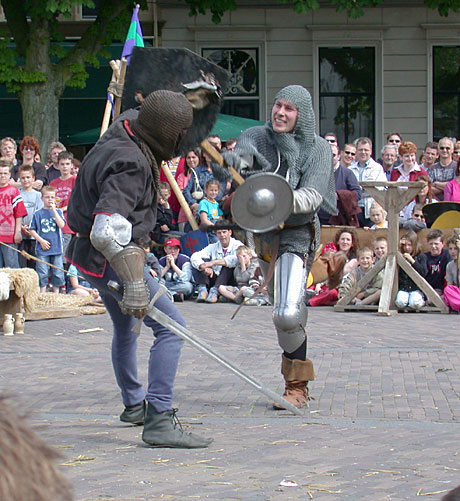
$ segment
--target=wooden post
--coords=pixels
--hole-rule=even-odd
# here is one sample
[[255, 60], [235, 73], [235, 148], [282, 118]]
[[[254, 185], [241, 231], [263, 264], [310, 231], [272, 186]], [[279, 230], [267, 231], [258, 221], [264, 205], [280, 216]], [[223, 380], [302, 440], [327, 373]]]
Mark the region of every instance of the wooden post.
[[[201, 146], [202, 150], [206, 152], [213, 160], [221, 165], [224, 165], [224, 160], [221, 154], [211, 145], [207, 139], [206, 139], [201, 142]], [[228, 166], [229, 170], [232, 175], [234, 181], [237, 186], [241, 185], [244, 181], [244, 179], [232, 166]]]
[[[105, 133], [109, 126], [113, 105], [113, 101], [114, 97], [113, 93], [108, 91], [108, 96], [111, 97], [107, 99], [100, 131], [100, 137]], [[112, 71], [111, 83], [115, 83], [118, 82], [120, 71], [119, 67], [120, 61], [111, 60], [109, 64], [111, 65]]]
[[[399, 211], [411, 201], [419, 190], [426, 184], [422, 181], [410, 182], [368, 182], [360, 182], [361, 186], [387, 211], [388, 227], [388, 253], [386, 257], [378, 261], [374, 268], [363, 277], [353, 289], [336, 304], [334, 308], [336, 311], [367, 309], [372, 308], [358, 305], [350, 305], [351, 300], [369, 283], [379, 269], [385, 265], [384, 279], [378, 309], [378, 315], [390, 315], [398, 311], [394, 308], [394, 301], [398, 288], [398, 278], [400, 266], [435, 306], [422, 308], [428, 311], [439, 311], [447, 314], [448, 309], [434, 289], [412, 267], [405, 259], [399, 251]], [[387, 188], [383, 192], [382, 188]]]
[[168, 166], [165, 162], [162, 162], [162, 169], [166, 176], [168, 181], [178, 200], [180, 205], [184, 211], [188, 221], [191, 226], [193, 230], [199, 229], [195, 219], [185, 198], [177, 183]]
[[[127, 62], [126, 58], [122, 58], [121, 61], [120, 74], [118, 80], [118, 84], [119, 84], [121, 88], [123, 88], [126, 74], [127, 66]], [[115, 102], [114, 119], [118, 117], [120, 113], [121, 109], [121, 97], [115, 97]]]

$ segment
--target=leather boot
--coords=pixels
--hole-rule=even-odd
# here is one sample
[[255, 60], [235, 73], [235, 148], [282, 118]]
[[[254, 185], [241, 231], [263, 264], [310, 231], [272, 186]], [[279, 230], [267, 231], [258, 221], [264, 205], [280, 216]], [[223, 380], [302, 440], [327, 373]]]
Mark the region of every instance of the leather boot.
[[207, 448], [213, 439], [203, 438], [194, 434], [190, 433], [184, 431], [176, 416], [177, 408], [160, 413], [158, 413], [150, 403], [148, 403], [147, 412], [142, 438], [144, 442], [153, 447], [186, 448], [184, 449], [197, 448]]
[[[282, 355], [282, 361], [281, 372], [285, 380], [285, 390], [283, 394], [283, 398], [296, 407], [302, 407], [306, 405], [310, 399], [308, 388], [308, 380], [314, 380], [314, 373], [312, 361], [308, 359], [304, 360], [290, 359]], [[285, 408], [277, 403], [273, 403], [274, 409], [281, 410]]]
[[146, 403], [144, 399], [143, 401], [138, 404], [131, 406], [126, 406], [124, 411], [120, 416], [120, 421], [129, 423], [137, 425], [143, 425], [144, 423], [146, 411]]

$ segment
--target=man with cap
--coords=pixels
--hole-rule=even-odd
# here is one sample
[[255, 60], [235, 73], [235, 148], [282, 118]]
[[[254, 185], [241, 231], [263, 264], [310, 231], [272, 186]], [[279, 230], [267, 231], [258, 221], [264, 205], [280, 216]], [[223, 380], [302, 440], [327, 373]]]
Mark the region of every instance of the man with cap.
[[[270, 119], [264, 126], [251, 127], [241, 134], [234, 152], [223, 153], [225, 160], [244, 175], [266, 172], [275, 173], [285, 178], [293, 190], [294, 197], [291, 214], [285, 222], [283, 229], [253, 235], [263, 274], [268, 274], [269, 265], [266, 259], [260, 259], [267, 249], [273, 248], [272, 243], [278, 235], [279, 242], [274, 270], [274, 280], [270, 280], [268, 287], [269, 296], [274, 307], [273, 320], [278, 336], [278, 342], [283, 351], [281, 369], [285, 382], [284, 398], [297, 407], [305, 406], [309, 398], [307, 383], [314, 378], [313, 363], [306, 356], [307, 347], [305, 289], [306, 279], [319, 243], [319, 225], [317, 211], [321, 208], [330, 214], [337, 214], [334, 175], [330, 144], [315, 133], [315, 120], [310, 93], [300, 85], [291, 85], [280, 90], [275, 98]], [[215, 175], [224, 178], [229, 171], [213, 164]], [[276, 409], [282, 408], [277, 404], [273, 404]]]
[[[192, 106], [182, 94], [160, 89], [148, 95], [138, 110], [128, 110], [117, 119], [84, 159], [68, 207], [68, 223], [75, 233], [67, 250], [67, 258], [99, 291], [113, 322], [112, 360], [116, 379], [120, 389], [125, 409], [119, 418], [125, 422], [144, 425], [142, 440], [148, 444], [157, 447], [193, 448], [206, 447], [213, 441], [183, 431], [178, 423], [172, 406], [173, 386], [183, 341], [166, 328], [146, 314], [149, 302], [160, 286], [144, 269], [145, 252], [135, 242], [149, 234], [155, 225], [161, 161], [171, 159], [182, 136], [191, 125], [193, 117]], [[152, 329], [155, 339], [149, 355], [148, 385], [146, 392], [138, 378], [136, 353], [138, 336], [132, 330], [139, 318], [144, 318], [144, 324]], [[186, 322], [165, 294], [154, 303], [157, 308], [182, 325]], [[120, 293], [107, 286], [110, 280], [122, 286]]]
[[164, 242], [164, 248], [165, 256], [161, 257], [159, 261], [161, 266], [161, 276], [165, 281], [165, 285], [173, 296], [175, 302], [182, 302], [184, 298], [191, 295], [193, 291], [193, 285], [192, 268], [189, 257], [180, 253], [181, 247], [180, 241], [176, 238], [170, 238]]

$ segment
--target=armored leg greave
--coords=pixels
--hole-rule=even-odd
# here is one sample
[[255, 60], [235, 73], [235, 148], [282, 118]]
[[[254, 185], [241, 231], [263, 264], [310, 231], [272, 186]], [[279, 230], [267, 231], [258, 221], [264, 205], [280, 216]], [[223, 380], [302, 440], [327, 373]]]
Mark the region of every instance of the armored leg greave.
[[306, 271], [304, 267], [304, 260], [298, 255], [291, 253], [285, 253], [278, 258], [275, 265], [274, 278], [273, 321], [278, 333], [278, 341], [280, 346], [285, 352], [290, 353], [294, 352], [304, 341], [306, 337], [305, 327], [307, 322], [307, 308], [304, 301], [304, 295], [306, 280]]

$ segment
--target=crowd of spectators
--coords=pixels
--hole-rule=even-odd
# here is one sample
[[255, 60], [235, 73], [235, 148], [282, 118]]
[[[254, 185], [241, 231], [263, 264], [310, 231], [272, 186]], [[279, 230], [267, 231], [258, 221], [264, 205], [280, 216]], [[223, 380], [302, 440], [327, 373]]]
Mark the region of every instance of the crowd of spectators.
[[[429, 253], [421, 253], [417, 233], [426, 227], [423, 209], [426, 205], [444, 201], [460, 201], [460, 143], [446, 136], [438, 142], [428, 142], [417, 159], [417, 146], [412, 142], [403, 140], [399, 133], [390, 133], [378, 159], [374, 160], [372, 141], [364, 136], [340, 148], [335, 133], [329, 133], [324, 136], [331, 146], [336, 186], [338, 215], [332, 216], [323, 211], [318, 214], [321, 224], [342, 225], [333, 241], [323, 246], [323, 254], [343, 254], [343, 280], [329, 289], [327, 281], [314, 284], [310, 306], [332, 305], [387, 253], [388, 246], [385, 237], [374, 238], [372, 247], [360, 247], [355, 228], [360, 227], [370, 230], [388, 227], [385, 210], [360, 187], [360, 181], [424, 181], [424, 186], [413, 200], [401, 210], [399, 223], [402, 234], [400, 248], [405, 258], [441, 295], [448, 286], [447, 304], [456, 311], [460, 311], [460, 299], [457, 295], [459, 279], [456, 266], [459, 241], [450, 239], [445, 250], [443, 234], [429, 232], [428, 237]], [[259, 288], [263, 277], [253, 252], [239, 240], [234, 238], [225, 218], [230, 216], [225, 203], [234, 189], [230, 182], [220, 182], [214, 179], [210, 156], [196, 148], [167, 163], [194, 219], [206, 236], [207, 246], [188, 257], [183, 251], [180, 237], [193, 228], [166, 176], [162, 173], [158, 201], [158, 221], [151, 234], [138, 243], [145, 249], [147, 256], [146, 267], [152, 275], [166, 286], [175, 302], [194, 297], [199, 302], [231, 301], [257, 305], [268, 303], [268, 297]], [[12, 267], [26, 266], [35, 268], [39, 274], [41, 290], [66, 291], [81, 295], [90, 295], [99, 300], [98, 292], [79, 280], [77, 270], [62, 259], [72, 233], [66, 222], [66, 210], [80, 163], [59, 141], [50, 144], [43, 164], [39, 145], [35, 138], [26, 135], [18, 146], [14, 139], [8, 137], [1, 139], [0, 192], [9, 193], [1, 199], [3, 220], [0, 224], [0, 241], [9, 246], [0, 245], [0, 265]], [[397, 305], [401, 308], [421, 309], [427, 300], [404, 273], [400, 273]], [[16, 247], [47, 262], [58, 263], [60, 258], [67, 272], [65, 277], [14, 252], [10, 247]], [[380, 273], [369, 287], [353, 300], [357, 304], [374, 304], [379, 301]], [[232, 150], [238, 142], [236, 138], [229, 139], [223, 146], [219, 136], [211, 136], [207, 139], [219, 151]], [[451, 261], [449, 276], [447, 281], [446, 270]]]
[[[460, 141], [445, 136], [438, 143], [428, 142], [418, 158], [418, 147], [412, 142], [404, 140], [398, 132], [387, 135], [387, 142], [381, 150], [381, 157], [376, 160], [372, 157], [373, 151], [372, 141], [364, 136], [340, 149], [336, 135], [331, 132], [324, 136], [331, 146], [335, 174], [339, 217], [347, 225], [372, 230], [388, 227], [385, 210], [360, 187], [359, 182], [366, 181], [376, 182], [421, 181], [424, 185], [414, 199], [400, 211], [399, 224], [402, 235], [400, 239], [400, 251], [418, 274], [423, 277], [454, 311], [460, 311], [458, 292], [459, 275], [457, 254], [460, 243], [459, 237], [454, 235], [447, 240], [449, 250], [445, 248], [445, 237], [441, 230], [432, 230], [427, 233], [426, 243], [430, 250], [424, 254], [420, 251], [421, 243], [418, 238], [418, 232], [426, 227], [424, 212], [428, 205], [443, 201], [460, 202]], [[351, 228], [343, 228], [337, 232], [335, 240], [323, 246], [323, 254], [343, 252], [346, 257], [344, 276], [338, 287], [328, 288], [328, 281], [315, 284], [314, 288], [316, 295], [308, 300], [311, 306], [333, 305], [353, 287], [387, 251], [387, 242], [382, 248], [382, 238], [374, 240], [374, 249], [358, 246], [356, 232]], [[417, 310], [426, 305], [427, 299], [405, 272], [401, 271], [399, 275], [399, 289], [396, 299], [396, 307]], [[380, 272], [371, 283], [351, 301], [357, 304], [377, 304], [380, 296], [381, 278]], [[337, 217], [320, 213], [321, 223], [326, 224], [336, 224]], [[446, 275], [449, 262], [450, 274]]]

